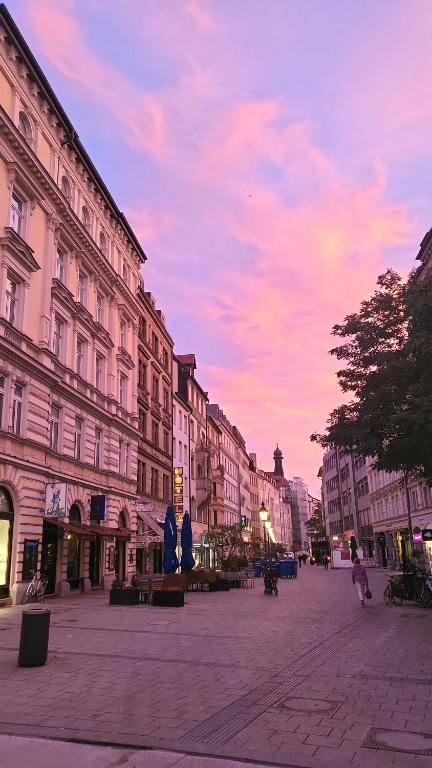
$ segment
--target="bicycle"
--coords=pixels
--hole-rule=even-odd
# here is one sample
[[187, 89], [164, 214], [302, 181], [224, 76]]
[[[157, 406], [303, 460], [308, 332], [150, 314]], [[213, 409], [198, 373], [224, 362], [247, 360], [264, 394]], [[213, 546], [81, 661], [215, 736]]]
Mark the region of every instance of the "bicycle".
[[415, 602], [417, 606], [422, 607], [432, 607], [432, 577], [426, 577], [421, 585], [420, 584], [415, 597]]
[[48, 582], [47, 578], [42, 578], [40, 572], [34, 571], [32, 573], [32, 578], [23, 597], [22, 604], [24, 605], [30, 602], [43, 602], [45, 592]]
[[267, 571], [264, 575], [264, 590], [265, 594], [271, 594], [277, 597], [278, 595], [278, 591], [277, 582], [278, 578], [277, 574], [271, 571]]
[[389, 576], [387, 585], [384, 592], [383, 599], [386, 606], [392, 604], [397, 606], [401, 606], [404, 600], [410, 601], [414, 601], [419, 590], [419, 583], [421, 583], [421, 575], [418, 571], [411, 573], [405, 573], [400, 576]]

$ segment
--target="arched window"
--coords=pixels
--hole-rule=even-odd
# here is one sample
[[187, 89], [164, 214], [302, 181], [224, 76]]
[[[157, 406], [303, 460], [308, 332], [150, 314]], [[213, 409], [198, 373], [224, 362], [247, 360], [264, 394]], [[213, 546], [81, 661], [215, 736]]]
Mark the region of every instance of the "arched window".
[[118, 524], [118, 528], [121, 529], [123, 529], [127, 527], [125, 511], [121, 511], [119, 514]]
[[64, 195], [68, 201], [70, 204], [72, 200], [72, 190], [71, 185], [68, 178], [64, 175], [63, 174], [61, 181], [61, 190]]
[[198, 463], [197, 472], [198, 479], [201, 479], [203, 475], [202, 465]]
[[32, 126], [30, 121], [26, 114], [22, 111], [20, 111], [18, 119], [18, 128], [20, 132], [29, 143], [32, 139], [33, 135]]
[[90, 231], [91, 225], [91, 219], [89, 209], [84, 205], [82, 208], [82, 222], [87, 231]]
[[101, 230], [99, 237], [99, 245], [101, 252], [105, 255], [107, 255], [108, 247], [108, 243], [107, 238], [104, 232], [102, 231]]

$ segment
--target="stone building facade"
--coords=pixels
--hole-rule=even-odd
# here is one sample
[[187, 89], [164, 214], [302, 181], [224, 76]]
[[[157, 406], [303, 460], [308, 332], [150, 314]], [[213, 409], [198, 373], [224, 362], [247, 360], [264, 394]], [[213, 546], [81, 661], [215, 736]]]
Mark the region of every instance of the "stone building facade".
[[132, 535], [137, 523], [135, 510], [138, 442], [137, 375], [134, 353], [137, 346], [139, 271], [146, 256], [81, 144], [69, 120], [4, 6], [0, 8], [0, 549], [0, 589], [2, 596], [20, 600], [33, 570], [41, 568], [48, 580], [48, 592], [65, 594], [74, 589], [109, 586], [116, 572], [126, 579], [135, 568], [135, 546]]

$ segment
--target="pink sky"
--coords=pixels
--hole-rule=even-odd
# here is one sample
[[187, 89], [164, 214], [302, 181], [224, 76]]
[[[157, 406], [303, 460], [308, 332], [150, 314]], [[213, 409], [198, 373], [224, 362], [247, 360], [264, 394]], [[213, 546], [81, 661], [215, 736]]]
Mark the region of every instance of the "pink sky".
[[432, 4], [427, 0], [364, 2], [349, 0], [163, 0], [13, 0], [8, 6], [119, 205], [129, 217], [149, 257], [144, 269], [145, 284], [165, 312], [178, 354], [196, 353], [199, 381], [245, 436], [249, 450], [257, 453], [260, 466], [270, 470], [276, 441], [283, 450], [286, 475], [303, 475], [313, 493], [319, 492], [320, 449], [308, 442], [311, 431], [323, 429], [328, 412], [341, 400], [328, 351], [333, 342], [329, 329], [372, 291], [376, 275], [390, 264], [405, 272], [413, 266], [418, 244], [431, 223], [429, 193], [432, 57], [428, 31], [432, 22]]

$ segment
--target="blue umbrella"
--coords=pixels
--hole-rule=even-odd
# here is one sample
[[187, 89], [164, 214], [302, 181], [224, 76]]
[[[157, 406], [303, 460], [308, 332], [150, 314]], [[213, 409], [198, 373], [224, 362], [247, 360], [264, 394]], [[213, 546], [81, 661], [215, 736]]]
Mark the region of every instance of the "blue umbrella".
[[195, 561], [192, 554], [192, 532], [191, 521], [189, 513], [185, 512], [183, 518], [181, 534], [181, 545], [182, 549], [181, 562], [181, 568], [182, 572], [192, 570], [195, 564]]
[[176, 554], [177, 538], [177, 527], [173, 507], [168, 505], [164, 525], [164, 548], [163, 569], [165, 573], [175, 573], [179, 565], [179, 562]]

